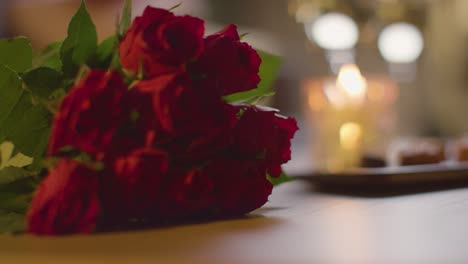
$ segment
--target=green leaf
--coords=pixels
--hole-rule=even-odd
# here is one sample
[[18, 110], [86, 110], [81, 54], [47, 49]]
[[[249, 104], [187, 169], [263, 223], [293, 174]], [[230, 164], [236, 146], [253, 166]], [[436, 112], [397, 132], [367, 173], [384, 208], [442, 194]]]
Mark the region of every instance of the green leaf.
[[181, 2], [177, 4], [168, 9], [168, 11], [172, 11], [178, 8], [182, 5], [182, 2]]
[[267, 178], [273, 186], [277, 186], [284, 183], [292, 181], [296, 180], [295, 179], [288, 176], [283, 172], [279, 177], [275, 178], [268, 175], [267, 174]]
[[262, 59], [262, 63], [260, 67], [259, 74], [261, 81], [256, 89], [251, 90], [230, 95], [224, 97], [224, 100], [229, 103], [244, 102], [250, 102], [258, 100], [258, 98], [264, 97], [272, 94], [272, 90], [278, 74], [282, 61], [281, 57], [257, 50], [258, 53]]
[[10, 183], [6, 184], [0, 184], [0, 193], [13, 193], [19, 195], [31, 195], [36, 190], [39, 185], [41, 181], [41, 179], [38, 172], [27, 171], [25, 168], [24, 170], [31, 173], [29, 174], [23, 178], [16, 179], [16, 180]]
[[242, 40], [248, 35], [250, 34], [248, 33], [244, 33], [239, 36], [240, 40]]
[[114, 53], [111, 61], [109, 66], [110, 68], [118, 70], [122, 70], [122, 67], [120, 61], [120, 55], [117, 48], [116, 53]]
[[0, 143], [6, 135], [6, 130], [17, 121], [17, 119], [21, 117], [23, 113], [30, 105], [30, 97], [25, 96], [25, 91], [22, 87], [22, 83], [20, 77], [10, 68], [4, 65], [0, 65], [0, 132]]
[[33, 157], [34, 161], [33, 165], [38, 165], [44, 156], [48, 141], [52, 116], [44, 107], [39, 106], [35, 106], [25, 111], [23, 118], [19, 119], [12, 129], [7, 137], [12, 141], [16, 148], [22, 153], [28, 156]]
[[6, 66], [0, 65], [0, 101], [0, 143], [6, 139], [10, 140], [18, 150], [20, 152], [33, 158], [35, 167], [40, 163], [45, 152], [51, 123], [51, 115], [43, 106], [33, 106], [30, 94], [22, 88], [22, 83], [17, 74]]
[[17, 72], [24, 72], [32, 67], [32, 49], [30, 41], [26, 38], [22, 37], [10, 39], [4, 39], [0, 40], [0, 63], [5, 65]]
[[9, 192], [0, 192], [0, 210], [6, 210], [14, 212], [23, 213], [25, 213], [27, 210], [32, 197], [32, 193], [18, 194], [19, 193]]
[[23, 80], [28, 88], [32, 92], [33, 96], [39, 97], [48, 100], [52, 93], [60, 87], [62, 79], [61, 73], [51, 68], [45, 67], [40, 67], [27, 72], [23, 76]]
[[42, 67], [40, 66], [47, 67], [60, 71], [62, 68], [62, 62], [60, 56], [60, 52], [62, 44], [62, 41], [58, 41], [60, 42], [55, 42], [49, 45], [43, 50], [34, 56], [32, 62], [33, 68]]
[[110, 67], [113, 60], [114, 56], [118, 55], [118, 43], [117, 36], [113, 35], [104, 40], [97, 48], [93, 63], [92, 62], [92, 67], [95, 68], [107, 69]]
[[49, 140], [50, 134], [50, 125], [46, 128], [42, 129], [41, 133], [39, 134], [37, 143], [34, 148], [34, 151], [31, 156], [33, 157], [33, 162], [29, 167], [28, 165], [28, 169], [36, 171], [41, 169], [47, 148]]
[[126, 0], [124, 6], [121, 20], [119, 24], [119, 31], [118, 29], [119, 37], [122, 38], [124, 36], [127, 30], [131, 23], [132, 13], [132, 0]]
[[[6, 117], [6, 119], [2, 122], [0, 119], [0, 142], [5, 141], [15, 128], [17, 121], [22, 119], [27, 110], [28, 111], [32, 106], [33, 108], [32, 101], [30, 94], [25, 91], [23, 91], [20, 98], [16, 102], [14, 106]], [[0, 113], [1, 115], [1, 110]]]
[[0, 170], [0, 185], [4, 185], [13, 183], [22, 179], [24, 179], [33, 175], [33, 173], [32, 172], [22, 168], [14, 167], [7, 167]]
[[7, 141], [0, 144], [0, 170], [6, 167], [16, 167], [20, 168], [25, 167], [32, 164], [32, 158], [25, 155], [16, 151], [14, 145], [10, 142]]
[[[60, 88], [56, 90], [50, 95], [50, 97], [51, 99], [56, 101], [57, 102], [59, 102], [65, 97], [67, 93], [65, 89], [66, 88]], [[59, 103], [57, 105], [58, 108], [59, 104]]]
[[22, 232], [26, 230], [26, 227], [25, 214], [18, 213], [5, 210], [0, 210], [0, 232], [3, 233], [17, 233]]
[[78, 69], [80, 65], [87, 63], [94, 54], [97, 47], [97, 34], [95, 26], [86, 8], [84, 1], [83, 0], [78, 10], [73, 17], [68, 27], [68, 33], [67, 37], [64, 41], [60, 52], [63, 65], [63, 73], [70, 77], [74, 75]]
[[0, 232], [11, 231], [15, 230], [3, 229], [6, 225], [1, 218], [6, 214], [16, 213], [14, 214], [26, 213], [35, 190], [36, 190], [40, 180], [37, 173], [32, 172], [25, 169], [13, 167], [8, 167], [0, 170]]

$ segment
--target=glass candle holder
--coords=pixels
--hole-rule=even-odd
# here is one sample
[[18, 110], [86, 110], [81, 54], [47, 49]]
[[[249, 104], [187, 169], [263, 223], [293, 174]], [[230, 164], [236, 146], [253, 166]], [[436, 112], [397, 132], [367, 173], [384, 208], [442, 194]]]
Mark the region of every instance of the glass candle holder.
[[359, 166], [364, 155], [377, 156], [383, 157], [387, 146], [395, 131], [397, 117], [394, 104], [398, 96], [398, 89], [395, 83], [383, 76], [362, 76], [357, 65], [344, 65], [337, 76], [330, 76], [321, 78], [305, 80], [302, 85], [302, 89], [305, 100], [304, 107], [306, 122], [308, 129], [308, 146], [312, 155], [312, 161], [314, 169], [322, 171], [340, 171]]

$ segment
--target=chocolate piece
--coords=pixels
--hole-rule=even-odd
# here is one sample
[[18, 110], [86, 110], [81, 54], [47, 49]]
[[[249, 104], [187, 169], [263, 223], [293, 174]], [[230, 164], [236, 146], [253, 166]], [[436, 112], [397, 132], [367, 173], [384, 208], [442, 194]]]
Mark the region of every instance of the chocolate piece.
[[463, 136], [461, 137], [453, 140], [448, 143], [448, 145], [447, 150], [448, 148], [447, 155], [449, 156], [450, 160], [461, 161], [468, 161], [468, 136]]
[[445, 149], [443, 142], [439, 140], [433, 139], [429, 139], [420, 138], [416, 139], [410, 139], [402, 140], [392, 145], [390, 149], [389, 160], [389, 164], [393, 166], [418, 165], [423, 164], [432, 164], [441, 162], [446, 160]]

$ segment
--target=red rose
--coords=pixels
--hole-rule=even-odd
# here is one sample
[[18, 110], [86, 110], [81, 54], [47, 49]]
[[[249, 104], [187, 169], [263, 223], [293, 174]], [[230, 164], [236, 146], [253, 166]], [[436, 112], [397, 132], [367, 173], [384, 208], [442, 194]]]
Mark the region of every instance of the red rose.
[[185, 75], [167, 74], [148, 80], [137, 83], [133, 89], [137, 90], [153, 98], [153, 107], [160, 127], [164, 134], [157, 136], [156, 144], [169, 151], [174, 156], [183, 159], [186, 157], [190, 159], [202, 158], [225, 147], [231, 143], [230, 132], [236, 120], [236, 110], [231, 106], [222, 101], [220, 97], [214, 95], [200, 89], [195, 89]]
[[113, 156], [120, 155], [125, 155], [137, 148], [148, 147], [152, 147], [161, 130], [153, 107], [153, 98], [146, 93], [143, 93], [137, 89], [129, 90], [123, 103], [123, 113], [129, 117], [115, 132], [109, 147], [106, 151], [109, 153], [113, 153]]
[[189, 116], [193, 118], [196, 114], [188, 111], [194, 105], [199, 104], [195, 98], [189, 98], [194, 100], [188, 100], [188, 96], [195, 94], [189, 79], [183, 75], [171, 74], [165, 74], [151, 79], [138, 82], [133, 89], [152, 99], [153, 107], [154, 112], [159, 125], [167, 134], [177, 135], [188, 128], [193, 127], [184, 120]]
[[44, 235], [54, 235], [78, 233], [87, 233], [91, 232], [95, 229], [100, 211], [98, 191], [98, 176], [95, 171], [73, 160], [62, 159], [43, 181], [34, 197], [29, 209], [27, 217], [28, 231], [32, 233]]
[[189, 170], [172, 170], [169, 174], [161, 197], [159, 202], [158, 211], [158, 216], [174, 219], [183, 219], [201, 217], [206, 217], [214, 207], [213, 185], [213, 181], [205, 175], [197, 168]]
[[200, 125], [199, 129], [192, 132], [183, 134], [168, 141], [161, 144], [162, 147], [166, 149], [175, 157], [174, 161], [179, 162], [183, 164], [189, 162], [199, 162], [210, 158], [214, 155], [225, 150], [232, 142], [232, 129], [236, 121], [236, 112], [234, 108], [226, 104], [223, 104], [213, 107], [212, 116], [208, 117], [207, 122], [201, 122], [197, 125]]
[[109, 145], [114, 133], [120, 124], [127, 118], [121, 111], [123, 95], [128, 91], [121, 75], [115, 71], [102, 72], [104, 71], [93, 70], [71, 90], [63, 100], [59, 110], [55, 117], [50, 138], [48, 151], [49, 155], [57, 154], [63, 147], [70, 146], [86, 152], [94, 154], [100, 152]]
[[205, 38], [205, 50], [195, 64], [190, 67], [192, 73], [198, 76], [197, 80], [200, 86], [213, 87], [218, 94], [223, 95], [227, 95], [256, 88], [260, 80], [258, 73], [261, 62], [261, 59], [255, 50], [246, 43], [240, 41], [236, 26], [231, 24], [219, 32]]
[[157, 8], [147, 7], [142, 16], [135, 18], [122, 41], [119, 48], [121, 63], [125, 69], [138, 73], [142, 65], [143, 67], [145, 76], [150, 77], [165, 73], [183, 70], [186, 63], [193, 59], [197, 58], [202, 51], [203, 47], [204, 21], [195, 17], [185, 16], [176, 16], [172, 13], [166, 10]]
[[218, 213], [221, 216], [231, 216], [242, 215], [260, 207], [266, 203], [272, 190], [272, 184], [266, 178], [266, 169], [263, 163], [257, 160], [248, 160], [229, 158], [218, 158], [211, 161], [203, 170], [203, 174], [212, 179], [214, 183], [215, 194]]
[[241, 106], [243, 113], [234, 131], [234, 141], [233, 148], [237, 151], [239, 155], [244, 156], [263, 158], [269, 167], [269, 172], [271, 176], [276, 177], [281, 174], [281, 169], [280, 165], [290, 160], [291, 156], [291, 140], [295, 133], [298, 129], [297, 124], [294, 118], [288, 118], [280, 116], [273, 110], [263, 110], [255, 106]]
[[137, 149], [128, 155], [116, 158], [108, 164], [112, 164], [104, 174], [102, 178], [101, 193], [103, 208], [106, 214], [106, 221], [124, 221], [133, 218], [141, 218], [148, 217], [156, 207], [157, 200], [160, 194], [161, 183], [168, 168], [168, 158], [165, 152], [149, 149]]

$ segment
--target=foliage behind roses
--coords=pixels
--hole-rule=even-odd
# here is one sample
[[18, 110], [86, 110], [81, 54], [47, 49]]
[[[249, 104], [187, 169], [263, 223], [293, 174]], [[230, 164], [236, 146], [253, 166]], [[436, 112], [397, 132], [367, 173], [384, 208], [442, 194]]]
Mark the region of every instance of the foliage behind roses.
[[[294, 119], [279, 116], [276, 110], [263, 108], [248, 104], [270, 93], [269, 88], [280, 61], [273, 56], [257, 51], [241, 40], [236, 28], [233, 24], [212, 35], [204, 37], [204, 21], [191, 16], [177, 16], [167, 10], [149, 7], [130, 24], [131, 1], [127, 1], [118, 32], [98, 45], [95, 28], [83, 2], [70, 23], [67, 38], [62, 42], [55, 43], [33, 57], [28, 39], [22, 38], [0, 41], [0, 95], [9, 94], [5, 100], [0, 99], [0, 142], [8, 140], [14, 144], [16, 156], [2, 154], [0, 176], [0, 198], [0, 223], [5, 222], [3, 230], [18, 231], [23, 228], [21, 214], [26, 212], [33, 190], [37, 189], [28, 212], [27, 229], [36, 234], [64, 234], [93, 231], [100, 226], [125, 225], [128, 221], [163, 222], [196, 218], [237, 216], [251, 211], [265, 204], [272, 189], [271, 179], [282, 176], [281, 165], [290, 159], [290, 141], [298, 127]], [[19, 154], [22, 159], [33, 158], [16, 166], [14, 160]]]

